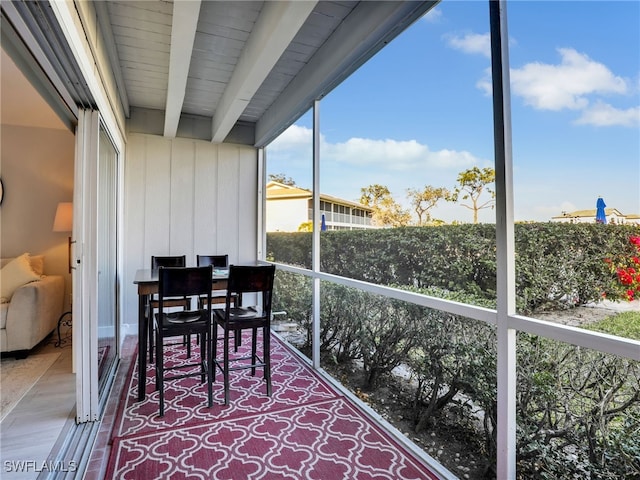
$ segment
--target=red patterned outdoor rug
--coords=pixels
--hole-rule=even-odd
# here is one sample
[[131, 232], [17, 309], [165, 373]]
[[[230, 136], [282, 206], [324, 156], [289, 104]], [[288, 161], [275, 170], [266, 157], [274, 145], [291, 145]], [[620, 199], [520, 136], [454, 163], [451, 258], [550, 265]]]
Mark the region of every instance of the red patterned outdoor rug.
[[[335, 391], [284, 345], [274, 337], [272, 341], [272, 370], [273, 396], [268, 398], [260, 370], [254, 378], [249, 371], [232, 372], [230, 406], [224, 407], [221, 375], [214, 385], [214, 407], [206, 407], [206, 387], [193, 378], [165, 383], [165, 417], [159, 418], [152, 365], [148, 370], [147, 397], [143, 402], [136, 402], [137, 371], [134, 364], [117, 416], [106, 477], [110, 479], [316, 479], [320, 480], [349, 479], [438, 479], [425, 464], [375, 424], [348, 400]], [[182, 348], [174, 348], [172, 362], [185, 361]], [[248, 347], [250, 341], [243, 341], [243, 349]]]
[[[314, 371], [302, 362], [274, 337], [271, 343], [272, 384], [273, 390], [271, 398], [266, 395], [266, 385], [262, 376], [262, 370], [258, 369], [255, 376], [250, 376], [250, 370], [232, 372], [230, 378], [230, 405], [225, 406], [222, 375], [218, 370], [214, 387], [214, 404], [212, 408], [207, 407], [206, 384], [200, 384], [198, 377], [165, 382], [165, 417], [159, 417], [158, 393], [155, 389], [155, 377], [154, 364], [147, 366], [146, 397], [143, 402], [137, 402], [137, 389], [138, 381], [137, 362], [133, 362], [132, 371], [125, 390], [113, 432], [115, 438], [165, 429], [264, 412], [335, 398], [337, 393], [324, 383]], [[167, 347], [169, 355], [165, 363], [175, 365], [193, 362], [186, 358], [184, 346]], [[238, 355], [246, 357], [250, 348], [250, 337], [243, 339]], [[194, 347], [194, 356], [199, 355], [198, 350]], [[258, 352], [262, 351], [259, 343]]]

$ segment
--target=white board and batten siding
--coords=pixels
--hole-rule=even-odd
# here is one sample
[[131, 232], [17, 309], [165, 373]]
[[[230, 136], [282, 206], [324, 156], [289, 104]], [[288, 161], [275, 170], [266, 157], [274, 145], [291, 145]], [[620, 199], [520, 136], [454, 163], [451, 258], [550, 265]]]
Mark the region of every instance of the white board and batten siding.
[[138, 292], [133, 282], [137, 268], [149, 268], [152, 255], [186, 255], [188, 265], [196, 265], [196, 254], [228, 254], [230, 263], [241, 263], [255, 260], [257, 249], [257, 193], [258, 179], [257, 150], [253, 147], [231, 144], [214, 144], [208, 141], [179, 138], [170, 139], [155, 135], [132, 133], [128, 138], [124, 180], [124, 211], [123, 312], [124, 335], [137, 333]]

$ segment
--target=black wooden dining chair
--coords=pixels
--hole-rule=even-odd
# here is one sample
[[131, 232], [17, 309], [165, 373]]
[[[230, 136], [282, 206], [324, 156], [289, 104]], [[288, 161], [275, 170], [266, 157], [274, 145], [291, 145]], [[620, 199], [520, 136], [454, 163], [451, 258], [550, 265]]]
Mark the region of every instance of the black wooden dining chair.
[[[152, 270], [156, 270], [161, 267], [186, 267], [186, 255], [180, 255], [176, 256], [151, 256], [151, 266]], [[149, 362], [153, 363], [154, 341], [154, 324], [151, 318], [158, 308], [158, 294], [149, 297], [148, 316], [148, 326]], [[165, 308], [170, 307], [175, 307], [185, 309], [190, 309], [190, 299], [183, 296], [173, 298], [165, 298]], [[189, 339], [185, 337], [184, 342], [187, 346], [187, 355], [190, 356], [190, 344]]]
[[[230, 372], [238, 370], [251, 369], [251, 374], [255, 376], [256, 368], [262, 368], [268, 396], [272, 394], [270, 355], [270, 330], [273, 286], [275, 271], [275, 265], [247, 266], [238, 266], [230, 265], [227, 286], [227, 294], [224, 309], [213, 309], [215, 322], [222, 330], [223, 358], [220, 362], [217, 356], [217, 334], [213, 335], [213, 358], [215, 365], [214, 369], [220, 369], [224, 377], [224, 385], [225, 405], [229, 405], [230, 391]], [[229, 344], [231, 331], [238, 335], [248, 329], [252, 330], [251, 354], [242, 356], [236, 355], [232, 358], [230, 354]], [[257, 306], [243, 307], [233, 305], [233, 295], [242, 296], [246, 299], [248, 294], [254, 294], [259, 301]], [[263, 346], [262, 359], [257, 354], [257, 331], [262, 329], [262, 338]]]
[[[156, 360], [155, 366], [156, 378], [156, 388], [159, 392], [159, 415], [164, 416], [164, 385], [165, 381], [197, 376], [201, 378], [203, 384], [206, 380], [208, 393], [208, 406], [212, 407], [213, 399], [212, 391], [213, 373], [211, 302], [201, 309], [193, 310], [167, 311], [166, 300], [177, 297], [200, 296], [210, 296], [212, 288], [212, 266], [204, 267], [160, 267], [158, 273], [158, 312], [154, 315]], [[169, 344], [164, 341], [168, 338], [178, 336], [189, 337], [196, 335], [199, 340], [199, 361], [166, 367], [164, 351]], [[167, 376], [168, 371], [171, 375]]]
[[222, 268], [226, 269], [229, 265], [228, 254], [221, 254], [219, 255], [197, 255], [196, 260], [198, 266], [202, 266], [211, 265], [215, 268]]
[[[228, 253], [223, 255], [197, 255], [196, 261], [198, 266], [211, 265], [216, 269], [229, 269]], [[222, 289], [216, 288], [212, 291], [211, 300], [214, 305], [220, 305], [226, 303], [226, 290]], [[235, 351], [237, 351], [241, 344], [241, 332], [236, 332], [234, 341]], [[232, 301], [234, 306], [238, 306], [240, 300], [236, 294], [232, 294]], [[205, 300], [201, 296], [198, 300], [200, 304]]]
[[[214, 269], [228, 269], [229, 265], [228, 254], [222, 255], [197, 255], [196, 260], [198, 266], [212, 265]], [[226, 290], [222, 289], [213, 289], [211, 297], [212, 304], [224, 304], [226, 300]], [[205, 298], [200, 297], [198, 302], [202, 302]], [[234, 295], [234, 306], [237, 301], [237, 299]]]

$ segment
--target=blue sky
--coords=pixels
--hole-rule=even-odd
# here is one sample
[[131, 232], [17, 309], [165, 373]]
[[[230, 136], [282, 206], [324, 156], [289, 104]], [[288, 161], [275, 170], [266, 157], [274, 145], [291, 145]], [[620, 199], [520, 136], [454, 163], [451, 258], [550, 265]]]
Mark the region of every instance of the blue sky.
[[[640, 1], [514, 1], [507, 4], [510, 64], [514, 174], [515, 220], [546, 221], [564, 211], [594, 209], [597, 197], [602, 195], [607, 205], [627, 214], [640, 214]], [[493, 166], [493, 128], [490, 74], [488, 1], [444, 1], [413, 25], [321, 101], [321, 193], [358, 201], [361, 188], [375, 183], [387, 186], [397, 201], [407, 206], [407, 188], [420, 189], [427, 185], [454, 189], [459, 172], [475, 166]], [[305, 115], [267, 148], [268, 173], [284, 173], [304, 188], [311, 188], [311, 115]], [[459, 204], [442, 202], [430, 212], [434, 218], [472, 222], [472, 211]], [[494, 211], [482, 210], [479, 221], [494, 222]]]

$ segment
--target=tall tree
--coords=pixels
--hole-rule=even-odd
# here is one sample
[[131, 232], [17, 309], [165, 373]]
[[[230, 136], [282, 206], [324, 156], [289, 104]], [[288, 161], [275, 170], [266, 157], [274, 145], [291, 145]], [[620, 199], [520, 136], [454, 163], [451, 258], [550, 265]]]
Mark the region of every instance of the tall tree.
[[374, 184], [361, 189], [361, 194], [360, 203], [373, 208], [372, 219], [374, 224], [383, 227], [395, 227], [406, 226], [410, 224], [411, 218], [410, 213], [395, 201], [387, 187], [379, 184]]
[[288, 177], [284, 174], [282, 173], [278, 173], [276, 174], [270, 174], [268, 175], [268, 179], [269, 181], [273, 181], [286, 185], [291, 186], [295, 186], [296, 184], [294, 180], [290, 177]]
[[383, 199], [392, 197], [388, 187], [378, 184], [373, 184], [369, 186], [361, 188], [361, 192], [360, 203], [367, 206], [374, 207], [380, 203]]
[[434, 187], [430, 185], [426, 185], [421, 191], [416, 189], [408, 189], [407, 192], [412, 207], [417, 217], [417, 225], [420, 226], [424, 225], [430, 222], [431, 220], [430, 210], [434, 208], [440, 200], [449, 200], [451, 197], [451, 193], [445, 187]]
[[[463, 207], [473, 210], [473, 220], [474, 224], [478, 224], [478, 211], [487, 208], [493, 208], [495, 204], [495, 192], [487, 186], [495, 182], [495, 169], [487, 167], [481, 170], [477, 166], [459, 173], [457, 180], [459, 186], [455, 188], [451, 201], [457, 201], [462, 193], [462, 200], [469, 200], [471, 203], [461, 203]], [[492, 197], [481, 204], [479, 198], [485, 190]]]

